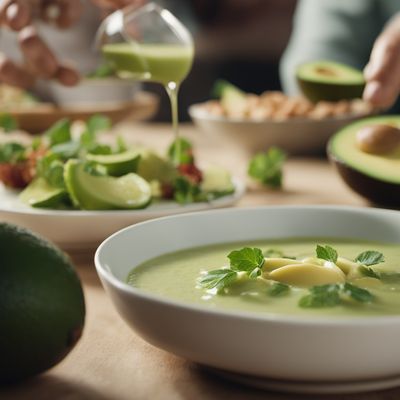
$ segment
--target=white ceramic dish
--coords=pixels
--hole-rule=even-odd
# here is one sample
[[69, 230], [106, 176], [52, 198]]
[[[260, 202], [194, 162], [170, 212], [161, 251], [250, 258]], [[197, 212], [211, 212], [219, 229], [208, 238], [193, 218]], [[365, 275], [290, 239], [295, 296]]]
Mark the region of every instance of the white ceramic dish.
[[284, 121], [258, 121], [242, 119], [237, 119], [214, 116], [207, 112], [202, 104], [197, 104], [189, 107], [189, 113], [194, 122], [201, 130], [204, 134], [209, 136], [211, 140], [218, 138], [222, 140], [234, 142], [245, 152], [250, 156], [258, 152], [263, 151], [272, 146], [277, 146], [294, 155], [301, 155], [320, 154], [325, 151], [325, 147], [331, 135], [344, 126], [358, 119], [366, 116], [365, 114], [355, 115], [318, 120], [301, 118]]
[[96, 248], [102, 240], [118, 230], [132, 224], [154, 218], [175, 214], [230, 206], [237, 202], [244, 194], [245, 188], [243, 182], [234, 179], [236, 189], [234, 194], [220, 198], [210, 202], [195, 203], [182, 206], [174, 202], [169, 202], [154, 204], [145, 209], [139, 210], [112, 210], [108, 211], [58, 210], [32, 208], [20, 202], [16, 192], [8, 190], [0, 182], [0, 221], [6, 221], [24, 226], [51, 240], [64, 249], [69, 250], [84, 250]]
[[49, 90], [53, 100], [57, 105], [61, 106], [78, 107], [84, 105], [122, 103], [133, 99], [135, 93], [140, 85], [136, 82], [123, 80], [116, 78], [110, 77], [108, 78], [84, 78], [76, 86], [68, 87], [55, 82], [51, 82]]
[[347, 318], [307, 318], [205, 309], [159, 297], [134, 288], [125, 283], [127, 275], [132, 268], [152, 258], [166, 253], [197, 246], [227, 242], [294, 237], [344, 237], [400, 243], [400, 213], [396, 211], [361, 208], [326, 206], [281, 206], [212, 211], [171, 217], [145, 222], [125, 229], [113, 235], [100, 245], [95, 256], [96, 268], [102, 282], [119, 313], [134, 330], [148, 342], [167, 351], [196, 362], [226, 371], [253, 376], [278, 380], [326, 383], [332, 387], [338, 382], [346, 392], [345, 382], [368, 382], [372, 380], [380, 382], [379, 388], [398, 385], [400, 373], [400, 348], [397, 343], [400, 332], [400, 316]]

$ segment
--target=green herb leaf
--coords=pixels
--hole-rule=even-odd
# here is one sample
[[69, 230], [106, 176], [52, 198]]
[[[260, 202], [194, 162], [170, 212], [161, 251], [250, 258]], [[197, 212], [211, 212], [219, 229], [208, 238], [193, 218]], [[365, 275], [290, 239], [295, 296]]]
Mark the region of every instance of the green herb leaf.
[[181, 164], [192, 164], [194, 160], [193, 154], [192, 145], [186, 138], [180, 138], [172, 142], [168, 150], [168, 156], [171, 161], [176, 162], [180, 165]]
[[26, 150], [24, 146], [18, 143], [14, 142], [9, 142], [0, 146], [0, 163], [12, 163], [20, 161], [24, 159], [25, 154], [25, 150]]
[[236, 272], [229, 269], [218, 269], [214, 270], [208, 271], [206, 275], [202, 276], [197, 280], [198, 284], [204, 288], [209, 289], [214, 289], [212, 288], [220, 289], [224, 288], [228, 286], [236, 280], [237, 276]]
[[369, 266], [378, 264], [384, 262], [384, 257], [382, 253], [375, 251], [365, 251], [358, 255], [355, 259], [355, 261], [366, 266]]
[[51, 153], [55, 154], [64, 160], [68, 160], [69, 158], [73, 158], [77, 156], [79, 152], [80, 148], [80, 144], [78, 142], [74, 141], [70, 141], [66, 142], [55, 145], [51, 147]]
[[71, 141], [71, 123], [69, 119], [64, 118], [58, 121], [54, 124], [46, 131], [45, 131], [44, 135], [48, 137], [51, 146]]
[[259, 248], [255, 248], [245, 247], [240, 250], [236, 250], [229, 253], [228, 257], [230, 261], [230, 266], [232, 270], [237, 271], [244, 271], [248, 273], [254, 275], [253, 271], [262, 267], [264, 263], [264, 257], [262, 252]]
[[343, 291], [353, 299], [359, 302], [363, 302], [364, 303], [373, 301], [374, 297], [368, 290], [359, 287], [346, 282], [343, 287]]
[[64, 165], [57, 154], [52, 153], [48, 153], [37, 161], [37, 174], [42, 177], [51, 185], [55, 187], [64, 188], [65, 186], [63, 173], [64, 171]]
[[290, 290], [290, 286], [286, 284], [278, 282], [275, 283], [274, 282], [270, 288], [269, 287], [268, 293], [270, 296], [275, 297], [286, 295]]
[[199, 194], [200, 194], [200, 190], [199, 186], [192, 183], [189, 180], [182, 176], [176, 178], [173, 185], [174, 187], [174, 199], [180, 204], [187, 204], [192, 203], [196, 201]]
[[277, 147], [271, 147], [267, 152], [263, 153], [259, 153], [254, 156], [250, 161], [248, 168], [248, 172], [249, 176], [267, 186], [278, 188], [282, 186], [282, 180], [283, 174], [282, 169], [284, 162], [286, 159], [286, 153]]
[[336, 284], [330, 284], [324, 285], [315, 286], [309, 289], [309, 294], [301, 298], [299, 302], [299, 306], [305, 308], [315, 308], [334, 307], [340, 303], [340, 298], [339, 294], [340, 286]]
[[89, 132], [93, 135], [101, 131], [109, 130], [112, 124], [110, 118], [100, 114], [96, 114], [89, 118], [86, 123], [87, 128]]
[[378, 279], [382, 279], [381, 278], [380, 274], [375, 271], [372, 268], [362, 265], [358, 267], [358, 270], [363, 276], [370, 277]]
[[18, 124], [16, 119], [14, 117], [7, 113], [1, 113], [0, 116], [0, 129], [1, 127], [4, 131], [5, 132], [10, 132], [15, 130], [18, 128]]
[[261, 269], [262, 268], [256, 267], [258, 268], [254, 268], [248, 275], [250, 279], [255, 279], [259, 276], [260, 276], [262, 272]]
[[338, 256], [337, 251], [331, 247], [327, 245], [325, 246], [317, 245], [316, 249], [316, 253], [317, 257], [331, 262], [336, 263]]

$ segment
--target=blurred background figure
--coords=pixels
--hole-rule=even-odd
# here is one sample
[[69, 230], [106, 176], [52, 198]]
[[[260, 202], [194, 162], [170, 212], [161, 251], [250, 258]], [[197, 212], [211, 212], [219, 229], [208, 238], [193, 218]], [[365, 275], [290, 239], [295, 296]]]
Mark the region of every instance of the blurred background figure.
[[[291, 38], [281, 62], [281, 79], [285, 92], [292, 95], [298, 93], [298, 89], [295, 79], [295, 70], [298, 65], [307, 61], [327, 59], [347, 64], [364, 71], [367, 83], [364, 93], [364, 99], [369, 101], [377, 107], [387, 108], [393, 105], [397, 98], [400, 90], [400, 19], [399, 15], [400, 7], [400, 0], [337, 0], [333, 1], [325, 0], [300, 0], [297, 6]], [[399, 110], [400, 105], [396, 104], [392, 111]]]

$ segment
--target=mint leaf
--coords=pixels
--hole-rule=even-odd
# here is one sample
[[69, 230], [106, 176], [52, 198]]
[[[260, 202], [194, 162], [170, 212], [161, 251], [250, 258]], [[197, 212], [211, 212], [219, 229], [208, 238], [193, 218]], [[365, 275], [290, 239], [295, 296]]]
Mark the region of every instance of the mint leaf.
[[363, 302], [364, 303], [373, 301], [374, 297], [368, 290], [359, 287], [346, 282], [343, 287], [343, 292], [348, 295], [353, 299], [359, 302]]
[[299, 306], [305, 308], [315, 308], [334, 307], [340, 303], [340, 298], [339, 294], [340, 286], [336, 284], [329, 284], [323, 285], [315, 286], [309, 289], [309, 294], [301, 298], [299, 302]]
[[64, 188], [65, 186], [63, 174], [64, 172], [64, 165], [57, 154], [49, 153], [37, 160], [37, 174], [42, 177], [51, 185], [55, 187]]
[[18, 128], [18, 124], [16, 119], [14, 117], [7, 113], [1, 113], [0, 116], [0, 129], [1, 127], [4, 131], [5, 132], [10, 132], [15, 130]]
[[95, 134], [101, 131], [109, 130], [112, 124], [110, 118], [100, 114], [96, 114], [89, 118], [86, 123], [87, 129], [93, 136]]
[[364, 276], [378, 279], [382, 279], [381, 278], [380, 274], [379, 274], [371, 268], [363, 265], [362, 265], [358, 267], [358, 271]]
[[229, 253], [228, 257], [230, 261], [230, 266], [232, 270], [237, 271], [244, 271], [250, 274], [254, 275], [253, 271], [258, 268], [259, 269], [263, 266], [264, 262], [264, 257], [262, 251], [258, 248], [253, 248], [245, 247], [240, 250], [236, 250]]
[[283, 164], [286, 159], [286, 153], [282, 150], [277, 147], [271, 147], [267, 152], [263, 153], [259, 153], [254, 156], [250, 161], [248, 168], [248, 175], [258, 181], [267, 186], [278, 188], [282, 186], [282, 182], [283, 174], [282, 170]]
[[188, 140], [184, 138], [180, 138], [172, 142], [168, 150], [168, 156], [171, 161], [179, 163], [177, 165], [184, 164], [192, 164], [194, 161], [192, 144]]
[[325, 246], [317, 245], [316, 250], [316, 254], [318, 258], [323, 259], [327, 261], [332, 261], [330, 262], [336, 263], [338, 256], [336, 250], [331, 247], [327, 245]]
[[275, 297], [286, 295], [290, 290], [290, 286], [289, 285], [278, 282], [275, 283], [274, 282], [270, 288], [269, 287], [268, 293], [270, 296]]
[[64, 160], [68, 160], [69, 158], [73, 158], [77, 156], [79, 152], [80, 148], [80, 144], [78, 142], [74, 141], [69, 141], [67, 142], [66, 142], [54, 145], [51, 149], [51, 153], [55, 154], [60, 157]]
[[71, 133], [70, 131], [71, 127], [71, 123], [69, 119], [65, 118], [58, 121], [54, 124], [46, 131], [45, 130], [44, 135], [48, 137], [51, 147], [58, 144], [67, 142], [71, 141]]
[[365, 251], [358, 255], [355, 259], [355, 261], [366, 266], [375, 265], [384, 262], [384, 257], [382, 253], [375, 251]]
[[206, 275], [200, 277], [197, 281], [200, 286], [207, 289], [214, 289], [212, 288], [220, 289], [224, 288], [228, 286], [236, 280], [237, 276], [236, 272], [229, 269], [219, 269], [215, 270], [208, 271]]
[[25, 155], [25, 147], [22, 145], [18, 143], [14, 142], [9, 142], [0, 146], [0, 163], [14, 163], [23, 160]]

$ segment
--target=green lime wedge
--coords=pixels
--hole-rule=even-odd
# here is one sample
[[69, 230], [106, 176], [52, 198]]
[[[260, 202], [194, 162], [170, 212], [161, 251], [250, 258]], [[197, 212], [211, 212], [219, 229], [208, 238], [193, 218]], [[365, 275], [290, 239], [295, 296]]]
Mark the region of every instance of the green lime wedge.
[[162, 183], [172, 183], [178, 175], [178, 173], [175, 167], [172, 162], [168, 159], [160, 157], [157, 153], [145, 150], [141, 152], [141, 157], [138, 165], [137, 174], [145, 179], [149, 182], [154, 181], [158, 181]]
[[232, 179], [231, 174], [226, 169], [216, 166], [211, 166], [203, 170], [203, 179], [201, 185], [201, 191], [209, 193], [224, 193], [226, 194], [234, 192], [235, 188]]
[[85, 171], [83, 163], [77, 160], [70, 160], [65, 164], [64, 177], [68, 191], [75, 205], [83, 209], [90, 210], [123, 209], [133, 209], [146, 207], [151, 202], [151, 189], [149, 183], [135, 173], [130, 173], [120, 177], [102, 176], [95, 176], [90, 174]]
[[39, 177], [35, 179], [20, 193], [19, 198], [22, 202], [29, 205], [33, 207], [42, 208], [53, 208], [57, 207], [60, 203], [62, 201], [68, 197], [68, 195], [65, 189], [53, 187], [42, 177]]
[[140, 158], [140, 152], [133, 150], [129, 150], [124, 152], [116, 154], [105, 155], [93, 154], [87, 154], [86, 157], [87, 160], [97, 163], [105, 167], [109, 175], [114, 176], [121, 176], [127, 174], [131, 172], [136, 172], [137, 168]]

